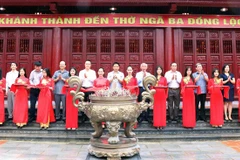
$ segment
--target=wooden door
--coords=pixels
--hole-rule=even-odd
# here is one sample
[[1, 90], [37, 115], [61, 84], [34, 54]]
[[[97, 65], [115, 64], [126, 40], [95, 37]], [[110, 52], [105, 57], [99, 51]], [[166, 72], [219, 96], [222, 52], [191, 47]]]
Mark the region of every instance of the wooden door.
[[224, 64], [229, 64], [231, 72], [237, 77], [239, 76], [240, 62], [240, 31], [238, 30], [206, 30], [201, 29], [189, 30], [175, 29], [175, 38], [179, 43], [175, 47], [175, 56], [177, 61], [180, 65], [180, 70], [183, 74], [186, 66], [191, 66], [195, 71], [195, 64], [198, 62], [202, 63], [204, 69], [208, 74], [210, 78], [211, 76], [213, 68], [218, 68], [222, 73], [222, 68]]
[[[134, 69], [135, 73], [140, 70], [140, 64], [143, 62], [147, 63], [150, 72], [153, 73], [157, 62], [156, 47], [156, 31], [153, 29], [63, 29], [62, 34], [63, 39], [62, 44], [63, 59], [67, 62], [68, 67], [72, 66], [76, 67], [78, 71], [84, 69], [84, 62], [87, 60], [91, 60], [93, 69], [96, 70], [100, 67], [104, 68], [106, 74], [112, 70], [112, 63], [116, 61], [120, 63], [120, 70], [126, 74], [126, 70], [127, 66], [131, 65]], [[158, 40], [163, 41], [164, 37], [163, 36]], [[158, 52], [163, 54], [163, 51]]]
[[18, 66], [18, 69], [23, 67], [26, 68], [27, 73], [28, 77], [30, 73], [33, 70], [35, 61], [42, 61], [44, 67], [50, 67], [51, 65], [51, 43], [52, 32], [50, 29], [46, 30], [42, 29], [23, 29], [19, 30], [13, 29], [1, 29], [0, 32], [0, 67], [2, 68], [3, 72], [3, 74], [4, 78], [6, 74], [10, 69], [10, 65], [12, 62], [16, 62]]

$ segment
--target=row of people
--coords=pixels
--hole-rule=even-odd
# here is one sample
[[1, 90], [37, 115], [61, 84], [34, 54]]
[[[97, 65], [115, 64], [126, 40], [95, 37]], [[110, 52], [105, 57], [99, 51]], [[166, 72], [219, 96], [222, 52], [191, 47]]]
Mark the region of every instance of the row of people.
[[[231, 72], [230, 74], [229, 65], [224, 65], [222, 71], [221, 76], [218, 69], [213, 69], [211, 78], [209, 79], [207, 74], [203, 72], [202, 65], [199, 63], [196, 64], [196, 69], [197, 71], [193, 73], [192, 69], [189, 67], [187, 67], [184, 73], [183, 79], [181, 73], [177, 71], [177, 64], [172, 62], [171, 66], [171, 70], [165, 73], [165, 76], [162, 75], [163, 71], [161, 67], [157, 67], [158, 81], [159, 85], [166, 87], [155, 87], [157, 91], [157, 94], [155, 94], [155, 102], [153, 111], [154, 113], [154, 117], [162, 117], [162, 121], [160, 118], [154, 118], [153, 125], [158, 128], [165, 127], [166, 125], [166, 100], [167, 98], [169, 115], [170, 116], [169, 123], [173, 120], [179, 121], [178, 113], [180, 101], [180, 94], [182, 94], [183, 99], [182, 116], [183, 122], [183, 126], [192, 128], [196, 126], [196, 121], [200, 119], [206, 121], [205, 110], [206, 93], [210, 93], [210, 124], [214, 127], [222, 127], [223, 123], [223, 113], [225, 113], [225, 120], [232, 120], [231, 114], [232, 112], [232, 102], [234, 99], [234, 90], [235, 78]], [[240, 81], [237, 82], [237, 88], [239, 89]], [[199, 112], [199, 102], [201, 102], [200, 113]], [[161, 111], [155, 109], [159, 107], [162, 108]], [[163, 98], [158, 98], [160, 94]], [[227, 114], [227, 109], [228, 107], [229, 114]]]
[[[166, 72], [165, 76], [163, 76], [163, 69], [158, 66], [156, 70], [157, 86], [154, 86], [157, 91], [155, 95], [154, 116], [153, 125], [158, 128], [166, 126], [166, 98], [168, 101], [168, 109], [170, 118], [169, 121], [175, 120], [179, 121], [178, 116], [178, 112], [180, 100], [180, 94], [183, 94], [183, 126], [188, 127], [194, 127], [196, 122], [198, 119], [198, 103], [201, 102], [200, 117], [205, 121], [205, 103], [207, 90], [206, 86], [208, 79], [207, 74], [203, 72], [202, 65], [198, 63], [196, 66], [197, 72], [192, 74], [191, 68], [187, 68], [183, 79], [180, 72], [177, 71], [177, 64], [172, 62], [170, 71]], [[85, 93], [85, 101], [89, 101], [89, 94], [93, 93], [93, 91], [88, 91], [91, 87], [100, 88], [98, 89], [104, 88], [123, 87], [131, 90], [134, 94], [138, 94], [138, 102], [141, 102], [141, 93], [145, 90], [142, 83], [144, 77], [151, 74], [147, 71], [147, 64], [143, 63], [141, 65], [141, 71], [136, 74], [136, 78], [132, 76], [133, 69], [129, 66], [127, 69], [128, 74], [124, 79], [124, 74], [119, 71], [120, 64], [116, 62], [113, 65], [113, 71], [108, 74], [107, 78], [103, 78], [104, 72], [103, 68], [98, 69], [99, 78], [96, 78], [96, 74], [94, 70], [91, 70], [91, 61], [86, 61], [84, 70], [80, 71], [79, 76], [83, 81], [82, 88], [88, 90]], [[65, 68], [66, 66], [64, 61], [60, 61], [60, 70], [55, 72], [52, 78], [51, 86], [48, 86], [49, 91], [54, 88], [54, 95], [56, 106], [55, 112], [56, 120], [60, 120], [60, 102], [62, 102], [63, 110], [62, 117], [66, 122], [66, 127], [69, 129], [77, 129], [77, 118], [78, 112], [76, 108], [72, 106], [74, 113], [70, 112], [68, 117], [75, 117], [74, 125], [67, 125], [69, 119], [65, 117], [66, 107], [66, 94], [67, 96], [67, 105], [71, 107], [71, 97], [68, 91], [62, 91], [67, 82], [69, 76], [78, 74], [75, 68], [70, 68], [70, 74]], [[41, 82], [44, 77], [41, 67], [41, 62], [35, 62], [35, 69], [31, 72], [28, 83], [25, 78], [19, 81], [28, 84], [29, 82], [30, 96], [30, 121], [35, 117], [35, 106], [42, 85], [46, 86], [46, 82], [44, 79], [44, 84]], [[8, 99], [8, 106], [9, 118], [12, 118], [13, 107], [14, 97], [17, 99], [16, 91], [20, 92], [20, 89], [24, 89], [22, 86], [12, 90], [12, 92], [8, 91], [14, 83], [19, 83], [15, 79], [17, 71], [16, 63], [12, 63], [11, 66], [12, 71], [7, 73], [6, 80], [6, 92]], [[215, 85], [221, 85], [220, 89], [223, 88], [221, 83], [230, 84], [228, 83], [234, 84], [235, 80], [233, 75], [229, 73], [229, 67], [227, 64], [223, 69], [225, 75], [228, 75], [226, 80], [224, 80], [224, 75], [222, 75], [223, 81], [220, 79], [218, 84], [217, 75], [215, 78], [215, 72], [220, 72], [217, 70], [213, 72], [213, 80], [209, 81], [208, 88], [211, 94], [211, 113], [217, 113], [214, 110], [214, 98], [217, 99], [222, 95], [215, 95]], [[230, 108], [234, 91], [232, 93], [231, 90], [235, 87], [230, 87], [230, 92], [230, 96], [226, 94], [225, 105], [228, 104]], [[149, 111], [141, 114], [138, 120], [141, 123], [144, 119], [148, 121], [148, 115]], [[220, 126], [221, 128], [222, 123], [217, 123], [210, 121], [213, 126]], [[28, 121], [21, 122], [13, 120], [15, 122], [20, 124], [20, 127], [24, 125]], [[42, 126], [47, 129], [49, 123], [44, 122]], [[194, 84], [199, 85], [198, 93], [193, 85]], [[49, 122], [55, 120], [53, 114], [50, 114], [52, 118]], [[231, 109], [229, 109], [229, 119], [231, 119]], [[196, 111], [192, 107], [196, 105]], [[192, 113], [196, 112], [196, 117]], [[39, 100], [39, 103], [41, 107], [41, 101]], [[20, 105], [23, 103], [14, 103]], [[19, 77], [20, 77], [21, 71], [20, 69]], [[77, 115], [75, 116], [71, 116], [71, 114]], [[36, 122], [39, 122], [38, 117]], [[135, 86], [139, 87], [137, 90]], [[48, 123], [47, 127], [44, 126]], [[48, 74], [48, 80], [50, 77]], [[4, 82], [4, 79], [0, 80]], [[213, 81], [215, 83], [209, 83]], [[211, 116], [212, 119], [215, 116]], [[196, 104], [193, 105], [194, 101]], [[182, 89], [180, 90], [180, 85]]]

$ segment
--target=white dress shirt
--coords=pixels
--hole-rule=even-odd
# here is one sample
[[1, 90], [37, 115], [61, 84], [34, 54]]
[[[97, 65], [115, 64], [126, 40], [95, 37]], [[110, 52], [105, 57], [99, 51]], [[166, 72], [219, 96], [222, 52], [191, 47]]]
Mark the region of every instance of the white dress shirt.
[[[181, 73], [177, 71], [173, 72], [171, 69], [169, 72], [168, 70], [165, 74], [165, 78], [167, 79], [168, 87], [171, 88], [179, 88], [182, 78], [182, 77]], [[176, 79], [172, 79], [173, 75], [176, 75], [177, 77]]]
[[39, 84], [41, 79], [42, 79], [43, 75], [42, 74], [42, 69], [38, 72], [35, 70], [33, 70], [30, 74], [29, 80], [31, 85], [38, 85]]
[[16, 79], [18, 76], [19, 73], [16, 69], [15, 71], [11, 71], [6, 74], [6, 90], [7, 92], [10, 87], [11, 89], [12, 84], [14, 84]]
[[[81, 70], [79, 74], [80, 81], [81, 80], [83, 80], [82, 87], [87, 87], [85, 88], [93, 87], [93, 83], [96, 78], [96, 73], [95, 71], [90, 69], [90, 70], [87, 71], [86, 69], [82, 70]], [[84, 75], [85, 75], [85, 73], [87, 77], [86, 79]]]
[[[120, 79], [122, 81], [124, 78], [124, 74], [123, 73], [119, 71], [116, 73], [113, 71], [111, 72], [109, 72], [107, 78], [109, 81], [113, 81], [110, 83], [110, 88], [113, 88], [114, 86], [120, 89], [122, 88], [122, 84], [117, 80]], [[118, 79], [114, 79], [112, 78], [116, 75]], [[115, 84], [117, 85], [114, 85]]]
[[[139, 87], [143, 87], [143, 83], [144, 73], [145, 72], [141, 71], [137, 73], [136, 76], [137, 82]], [[146, 72], [146, 76], [150, 76], [151, 74], [148, 72]]]

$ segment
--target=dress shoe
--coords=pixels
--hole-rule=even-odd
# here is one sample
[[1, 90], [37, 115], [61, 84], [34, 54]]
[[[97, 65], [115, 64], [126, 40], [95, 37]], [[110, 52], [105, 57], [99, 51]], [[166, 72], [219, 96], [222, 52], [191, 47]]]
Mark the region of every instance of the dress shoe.
[[29, 122], [33, 122], [34, 118], [32, 117], [30, 117], [28, 121]]
[[152, 120], [151, 119], [147, 119], [147, 122], [150, 124], [152, 124]]
[[60, 118], [56, 118], [56, 121], [60, 121], [62, 119]]

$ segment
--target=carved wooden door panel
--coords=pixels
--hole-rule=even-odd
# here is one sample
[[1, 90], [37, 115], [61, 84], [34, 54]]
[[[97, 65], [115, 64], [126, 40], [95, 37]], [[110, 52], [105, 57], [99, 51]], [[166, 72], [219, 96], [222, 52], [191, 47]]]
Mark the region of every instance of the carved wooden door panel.
[[[48, 32], [41, 29], [32, 30], [28, 29], [23, 29], [19, 30], [0, 30], [0, 66], [3, 70], [3, 74], [4, 78], [6, 73], [10, 70], [10, 65], [12, 62], [16, 62], [18, 66], [18, 70], [23, 67], [26, 68], [27, 73], [28, 77], [30, 73], [33, 69], [34, 65], [33, 65], [35, 61], [42, 61], [45, 66], [50, 64], [46, 62], [47, 57], [46, 56], [52, 57], [51, 56], [51, 51], [48, 56], [46, 53], [47, 52], [47, 48], [44, 39], [51, 37], [52, 36], [46, 36], [46, 32]], [[47, 59], [51, 60], [51, 58]]]
[[68, 67], [72, 66], [76, 67], [78, 71], [84, 69], [84, 62], [87, 60], [91, 60], [93, 69], [96, 70], [100, 67], [104, 68], [106, 74], [112, 70], [112, 63], [116, 61], [120, 63], [120, 70], [126, 74], [126, 70], [127, 66], [131, 65], [135, 72], [140, 70], [140, 64], [145, 61], [149, 67], [149, 71], [153, 73], [156, 64], [155, 37], [155, 30], [151, 29], [92, 29], [63, 29], [63, 42], [62, 44], [63, 58], [67, 63]]
[[175, 47], [175, 49], [179, 48], [180, 54], [176, 56], [179, 63], [181, 72], [183, 73], [186, 66], [192, 66], [195, 72], [195, 64], [198, 62], [202, 63], [204, 69], [208, 74], [210, 78], [211, 76], [213, 68], [218, 68], [222, 73], [222, 68], [224, 64], [229, 64], [231, 72], [234, 72], [235, 77], [239, 77], [240, 61], [240, 31], [220, 30], [179, 30], [179, 34], [175, 36], [178, 37], [181, 45]]

